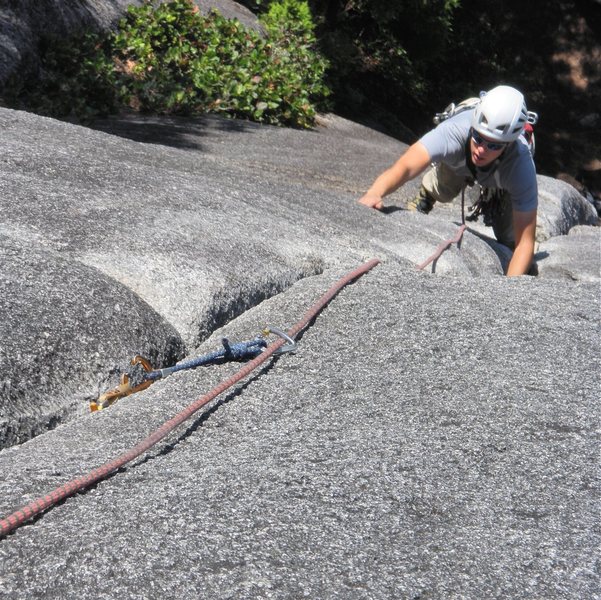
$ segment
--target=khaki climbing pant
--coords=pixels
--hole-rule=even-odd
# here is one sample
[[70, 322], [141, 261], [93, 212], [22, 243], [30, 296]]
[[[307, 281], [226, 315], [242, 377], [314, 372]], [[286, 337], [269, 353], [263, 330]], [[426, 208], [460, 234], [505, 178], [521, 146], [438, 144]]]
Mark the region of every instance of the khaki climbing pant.
[[[458, 176], [445, 163], [438, 163], [426, 172], [422, 180], [422, 186], [430, 196], [438, 202], [447, 203], [451, 202], [467, 185], [464, 177]], [[493, 213], [493, 219], [492, 226], [495, 237], [502, 244], [513, 250], [515, 246], [515, 238], [513, 228], [513, 210], [510, 195], [505, 191], [501, 196]]]

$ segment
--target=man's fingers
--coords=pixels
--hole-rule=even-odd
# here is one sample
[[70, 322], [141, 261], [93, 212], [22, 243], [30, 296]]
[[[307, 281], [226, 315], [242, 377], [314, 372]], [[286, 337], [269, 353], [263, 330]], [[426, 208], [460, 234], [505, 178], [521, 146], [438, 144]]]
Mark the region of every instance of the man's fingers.
[[381, 198], [377, 196], [369, 195], [364, 195], [358, 202], [368, 207], [380, 210], [384, 207], [383, 202]]

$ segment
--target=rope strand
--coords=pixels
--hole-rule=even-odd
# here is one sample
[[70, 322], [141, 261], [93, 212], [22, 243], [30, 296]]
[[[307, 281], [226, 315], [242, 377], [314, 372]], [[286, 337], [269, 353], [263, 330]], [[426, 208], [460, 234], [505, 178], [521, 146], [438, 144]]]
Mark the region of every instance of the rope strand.
[[423, 262], [417, 265], [417, 270], [422, 270], [431, 263], [438, 259], [446, 249], [450, 247], [454, 243], [458, 244], [460, 243], [464, 232], [467, 228], [465, 221], [465, 186], [462, 190], [461, 208], [462, 206], [462, 224], [454, 238], [446, 240], [439, 245], [436, 250], [435, 253]]

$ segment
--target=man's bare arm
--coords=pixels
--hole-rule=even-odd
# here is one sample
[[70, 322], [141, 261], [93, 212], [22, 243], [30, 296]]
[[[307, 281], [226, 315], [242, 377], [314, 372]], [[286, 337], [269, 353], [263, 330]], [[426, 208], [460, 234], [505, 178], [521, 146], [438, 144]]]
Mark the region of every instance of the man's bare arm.
[[359, 202], [369, 207], [379, 209], [383, 208], [383, 198], [394, 191], [407, 182], [418, 176], [430, 163], [430, 157], [428, 152], [421, 142], [416, 142], [399, 158], [397, 162], [379, 176], [378, 177], [364, 196], [360, 198]]
[[515, 249], [507, 271], [507, 276], [517, 276], [522, 275], [528, 272], [532, 263], [534, 254], [537, 212], [537, 210], [523, 212], [513, 211], [513, 223], [515, 239]]

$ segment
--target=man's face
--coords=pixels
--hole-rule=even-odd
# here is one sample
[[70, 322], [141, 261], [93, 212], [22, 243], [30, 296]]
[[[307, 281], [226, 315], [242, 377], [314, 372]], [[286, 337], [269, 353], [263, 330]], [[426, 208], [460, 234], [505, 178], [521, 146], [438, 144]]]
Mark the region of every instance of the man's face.
[[484, 167], [490, 164], [500, 156], [508, 144], [498, 143], [483, 136], [472, 129], [470, 140], [470, 148], [472, 161], [475, 166], [480, 167]]

